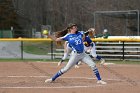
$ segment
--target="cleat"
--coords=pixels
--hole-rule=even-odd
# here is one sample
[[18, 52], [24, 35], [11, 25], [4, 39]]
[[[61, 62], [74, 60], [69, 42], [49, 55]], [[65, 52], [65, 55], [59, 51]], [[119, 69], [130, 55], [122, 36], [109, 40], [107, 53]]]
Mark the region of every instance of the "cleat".
[[82, 65], [82, 62], [80, 61], [79, 60], [78, 65]]
[[79, 66], [77, 65], [75, 65], [75, 68], [79, 68]]
[[60, 66], [64, 60], [60, 60], [62, 61], [58, 62], [58, 66]]
[[59, 66], [63, 63], [61, 62], [62, 61], [58, 62], [58, 66]]
[[98, 83], [96, 84], [108, 84], [104, 81], [100, 80], [96, 82]]
[[46, 78], [45, 83], [52, 83], [54, 81], [51, 79], [47, 79]]
[[103, 59], [101, 59], [101, 63], [99, 63], [103, 65], [105, 62], [105, 60]]

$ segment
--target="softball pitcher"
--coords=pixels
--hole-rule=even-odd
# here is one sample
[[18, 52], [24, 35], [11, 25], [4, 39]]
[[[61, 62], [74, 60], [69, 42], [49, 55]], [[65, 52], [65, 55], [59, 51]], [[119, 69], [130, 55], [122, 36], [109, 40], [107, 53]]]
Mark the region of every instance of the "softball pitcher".
[[69, 60], [65, 67], [59, 70], [52, 78], [48, 79], [45, 80], [45, 82], [49, 83], [54, 81], [60, 76], [72, 68], [76, 63], [76, 62], [81, 61], [85, 63], [90, 67], [91, 67], [91, 68], [96, 76], [98, 81], [97, 82], [97, 83], [102, 84], [106, 84], [106, 82], [102, 80], [101, 79], [99, 72], [95, 64], [89, 55], [87, 55], [84, 51], [84, 47], [82, 38], [84, 35], [78, 31], [77, 30], [77, 25], [75, 24], [70, 24], [68, 27], [68, 28], [70, 32], [70, 33], [65, 35], [65, 36], [57, 38], [51, 35], [48, 35], [50, 38], [56, 41], [60, 41], [62, 40], [69, 41], [67, 42], [71, 45], [69, 46], [72, 46], [72, 52]]

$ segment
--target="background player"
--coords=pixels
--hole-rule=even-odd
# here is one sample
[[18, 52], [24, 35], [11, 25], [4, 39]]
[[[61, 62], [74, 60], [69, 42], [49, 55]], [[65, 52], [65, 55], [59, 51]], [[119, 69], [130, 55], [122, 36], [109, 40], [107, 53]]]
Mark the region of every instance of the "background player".
[[62, 57], [60, 62], [58, 62], [58, 66], [60, 66], [65, 59], [66, 61], [66, 59], [69, 55], [71, 53], [72, 49], [69, 45], [70, 44], [66, 41], [64, 44], [64, 56]]
[[70, 24], [67, 29], [71, 32], [70, 33], [65, 35], [65, 36], [57, 38], [51, 35], [48, 35], [49, 37], [55, 41], [60, 41], [64, 40], [69, 42], [68, 43], [72, 46], [72, 52], [69, 60], [65, 67], [59, 70], [52, 78], [45, 80], [45, 82], [52, 82], [54, 81], [60, 76], [66, 72], [70, 69], [77, 63], [75, 62], [81, 61], [85, 63], [90, 67], [91, 67], [91, 68], [96, 76], [98, 81], [97, 82], [97, 83], [102, 84], [106, 84], [106, 82], [102, 81], [98, 70], [95, 64], [89, 55], [87, 55], [84, 51], [84, 47], [82, 38], [84, 35], [78, 31], [77, 30], [77, 25], [75, 24]]
[[89, 32], [91, 37], [91, 34], [93, 38], [95, 35], [95, 29], [94, 28], [90, 28], [86, 33], [85, 31], [85, 38], [83, 42], [84, 42], [84, 48], [87, 53], [91, 53], [89, 54], [96, 59], [100, 60], [102, 65], [103, 64], [105, 63], [105, 60], [100, 56], [96, 54], [96, 47], [94, 41], [93, 43], [90, 37], [89, 36]]

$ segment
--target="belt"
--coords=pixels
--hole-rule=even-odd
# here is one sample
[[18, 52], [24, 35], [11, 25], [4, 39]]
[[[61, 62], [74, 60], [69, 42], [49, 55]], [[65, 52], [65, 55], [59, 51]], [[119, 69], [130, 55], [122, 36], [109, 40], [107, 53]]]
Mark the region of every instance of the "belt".
[[78, 53], [79, 54], [84, 53], [82, 52], [74, 51], [74, 53]]

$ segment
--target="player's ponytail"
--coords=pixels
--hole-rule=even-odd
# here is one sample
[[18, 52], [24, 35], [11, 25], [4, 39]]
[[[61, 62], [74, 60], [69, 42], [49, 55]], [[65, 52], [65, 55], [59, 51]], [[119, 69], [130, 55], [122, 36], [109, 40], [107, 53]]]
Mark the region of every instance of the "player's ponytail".
[[63, 36], [67, 34], [68, 33], [68, 29], [67, 28], [65, 29], [64, 30], [55, 32], [55, 37], [57, 37], [58, 38]]
[[[55, 32], [55, 37], [57, 37], [58, 38], [63, 36], [67, 34], [68, 33], [68, 29], [67, 28], [65, 29], [64, 30]], [[58, 41], [55, 43], [59, 46], [62, 46], [62, 41]]]

